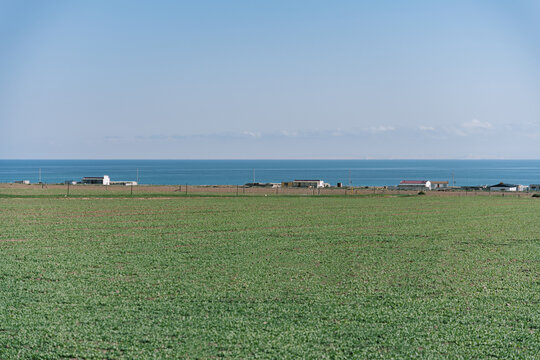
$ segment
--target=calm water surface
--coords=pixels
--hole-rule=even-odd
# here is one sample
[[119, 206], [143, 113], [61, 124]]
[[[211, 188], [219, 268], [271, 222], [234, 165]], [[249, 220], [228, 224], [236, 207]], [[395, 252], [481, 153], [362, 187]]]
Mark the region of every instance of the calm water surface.
[[277, 182], [296, 179], [321, 179], [334, 185], [339, 182], [356, 186], [368, 186], [397, 185], [402, 179], [417, 180], [447, 180], [452, 184], [453, 173], [456, 185], [471, 185], [494, 184], [500, 181], [523, 184], [540, 183], [540, 160], [0, 160], [0, 182], [12, 182], [18, 180], [29, 180], [34, 183], [39, 181], [39, 169], [41, 169], [41, 180], [46, 183], [56, 183], [72, 180], [80, 181], [82, 177], [109, 175], [112, 180], [137, 180], [137, 173], [140, 184], [186, 184], [195, 185], [228, 184], [234, 185], [252, 182], [254, 174], [256, 182]]

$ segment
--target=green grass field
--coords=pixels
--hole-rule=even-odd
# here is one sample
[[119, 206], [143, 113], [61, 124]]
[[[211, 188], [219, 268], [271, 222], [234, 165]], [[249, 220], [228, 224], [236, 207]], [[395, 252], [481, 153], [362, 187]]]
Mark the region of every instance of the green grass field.
[[0, 197], [0, 358], [211, 358], [215, 357], [260, 358], [507, 358], [539, 359], [540, 351], [540, 199], [499, 197], [301, 197], [263, 197], [91, 198], [37, 198]]

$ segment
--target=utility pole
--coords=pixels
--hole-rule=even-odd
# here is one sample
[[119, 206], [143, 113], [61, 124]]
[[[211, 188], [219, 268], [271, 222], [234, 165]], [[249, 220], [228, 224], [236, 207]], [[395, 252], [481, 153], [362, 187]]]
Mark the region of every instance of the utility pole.
[[137, 167], [136, 171], [136, 175], [137, 173], [136, 178], [137, 184], [139, 184], [139, 170]]
[[452, 172], [452, 181], [454, 187], [455, 185], [455, 183], [454, 172]]
[[255, 184], [255, 168], [253, 168], [253, 184]]
[[39, 172], [38, 181], [40, 184], [42, 182], [41, 173], [41, 168], [39, 168]]
[[351, 170], [349, 170], [349, 187], [353, 186], [352, 185], [351, 174]]

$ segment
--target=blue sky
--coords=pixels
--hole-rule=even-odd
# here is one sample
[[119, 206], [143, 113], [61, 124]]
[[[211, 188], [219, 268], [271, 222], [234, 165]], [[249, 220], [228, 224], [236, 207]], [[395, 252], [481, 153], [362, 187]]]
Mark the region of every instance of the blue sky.
[[540, 158], [540, 5], [537, 1], [331, 1], [21, 1], [0, 1], [0, 158], [145, 159], [280, 159], [487, 158]]

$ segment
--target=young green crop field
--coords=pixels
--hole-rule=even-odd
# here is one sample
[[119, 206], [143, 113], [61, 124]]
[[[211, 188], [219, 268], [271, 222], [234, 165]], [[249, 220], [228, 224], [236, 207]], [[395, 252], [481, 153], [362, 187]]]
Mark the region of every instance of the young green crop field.
[[369, 358], [509, 358], [538, 359], [540, 355], [540, 199], [501, 197], [445, 197], [415, 196], [405, 197], [241, 196], [153, 198], [106, 198], [32, 197], [0, 197], [0, 358], [139, 358]]

